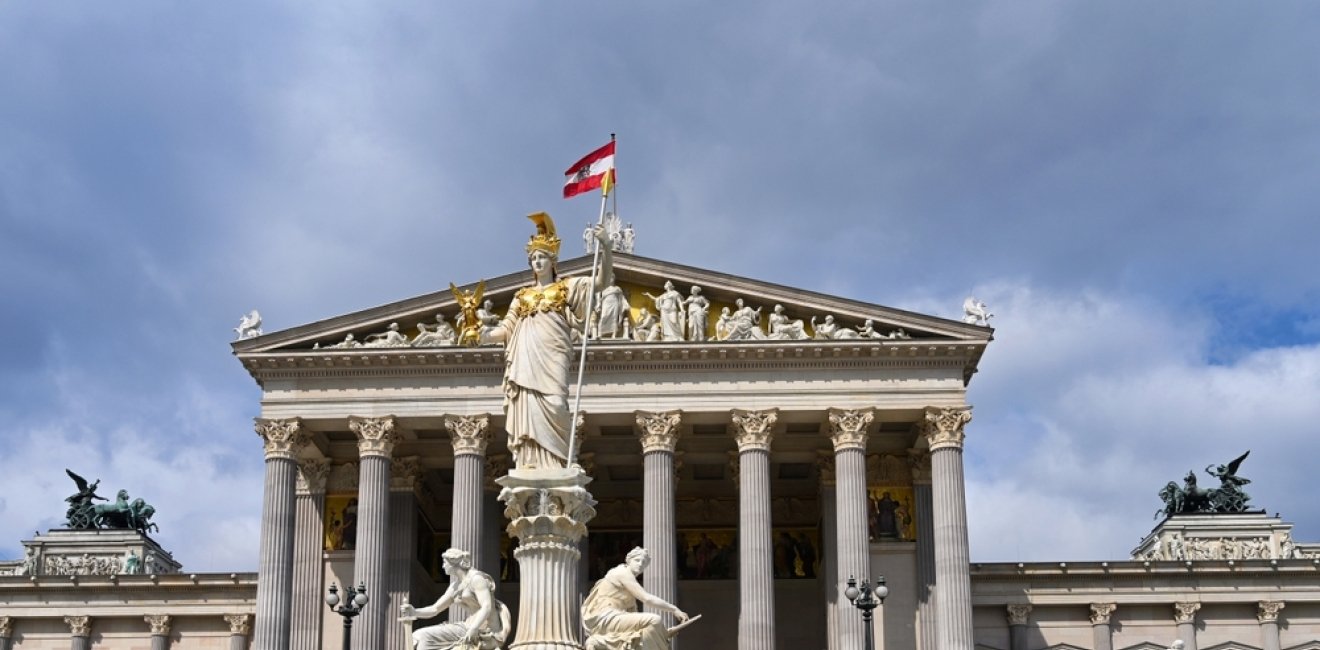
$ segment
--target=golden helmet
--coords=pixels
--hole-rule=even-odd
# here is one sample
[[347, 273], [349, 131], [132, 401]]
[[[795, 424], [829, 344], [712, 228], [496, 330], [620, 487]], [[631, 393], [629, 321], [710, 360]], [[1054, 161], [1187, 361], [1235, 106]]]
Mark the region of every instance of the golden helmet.
[[526, 249], [528, 254], [538, 250], [545, 251], [557, 259], [561, 242], [557, 236], [554, 223], [548, 213], [539, 212], [527, 216], [536, 225], [537, 233], [531, 237]]

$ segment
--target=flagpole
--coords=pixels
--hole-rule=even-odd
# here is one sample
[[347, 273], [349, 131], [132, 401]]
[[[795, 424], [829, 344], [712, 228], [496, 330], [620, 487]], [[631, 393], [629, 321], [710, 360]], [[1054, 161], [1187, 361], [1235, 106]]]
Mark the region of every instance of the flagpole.
[[[595, 287], [597, 277], [600, 252], [600, 243], [593, 230], [593, 253], [590, 286], [583, 324], [582, 337], [582, 346], [580, 354], [574, 401], [570, 423], [570, 435], [567, 464], [570, 468], [576, 466], [577, 448], [577, 423], [580, 413], [582, 389], [587, 357], [587, 349], [590, 338], [590, 321], [594, 307]], [[609, 193], [603, 191], [597, 225], [603, 226]], [[612, 167], [607, 173], [608, 187], [612, 189], [614, 169]], [[615, 134], [611, 133], [611, 143], [615, 142]], [[617, 157], [615, 165], [617, 168]]]

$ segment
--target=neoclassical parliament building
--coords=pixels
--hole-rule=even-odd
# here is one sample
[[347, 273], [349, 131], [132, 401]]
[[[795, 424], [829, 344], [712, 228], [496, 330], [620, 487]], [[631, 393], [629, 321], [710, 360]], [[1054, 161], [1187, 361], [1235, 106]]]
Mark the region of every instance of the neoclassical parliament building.
[[[1312, 546], [1291, 542], [1289, 523], [1263, 513], [1169, 517], [1134, 550], [1116, 550], [1117, 559], [1055, 562], [972, 564], [968, 544], [963, 452], [995, 441], [979, 439], [967, 392], [994, 332], [981, 321], [950, 320], [621, 253], [614, 254], [615, 284], [628, 304], [621, 329], [592, 321], [576, 430], [595, 512], [578, 550], [581, 595], [635, 545], [648, 548], [654, 559], [641, 578], [645, 589], [701, 617], [674, 640], [683, 650], [862, 650], [868, 640], [860, 612], [842, 595], [844, 580], [885, 578], [888, 592], [871, 629], [874, 647], [891, 650], [1163, 649], [1180, 640], [1188, 650], [1320, 650], [1320, 567]], [[460, 308], [449, 289], [235, 342], [232, 353], [263, 391], [252, 450], [264, 449], [265, 479], [258, 574], [188, 574], [186, 551], [149, 574], [121, 575], [113, 567], [80, 571], [45, 558], [97, 546], [95, 534], [54, 530], [24, 543], [32, 560], [1, 565], [0, 604], [0, 648], [217, 648], [266, 650], [340, 648], [343, 621], [323, 603], [328, 586], [365, 584], [371, 600], [352, 628], [354, 648], [402, 650], [409, 646], [398, 608], [431, 604], [447, 587], [439, 556], [450, 547], [466, 548], [518, 619], [522, 581], [496, 479], [507, 473], [502, 346], [457, 345], [447, 333]], [[526, 270], [485, 281], [484, 297], [497, 317], [531, 276]], [[688, 322], [673, 330], [661, 297], [676, 290], [686, 317], [694, 296], [709, 315], [702, 332]], [[589, 274], [591, 257], [562, 261], [560, 275]], [[754, 331], [730, 329], [739, 312], [755, 314]]]

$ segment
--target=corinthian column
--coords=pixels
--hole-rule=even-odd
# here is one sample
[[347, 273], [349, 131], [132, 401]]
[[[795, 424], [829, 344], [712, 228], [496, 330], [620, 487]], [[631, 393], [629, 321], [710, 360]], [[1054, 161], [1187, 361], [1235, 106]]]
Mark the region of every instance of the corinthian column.
[[1091, 603], [1090, 608], [1090, 618], [1093, 628], [1093, 641], [1095, 650], [1112, 650], [1112, 635], [1111, 618], [1116, 608], [1116, 603]]
[[1028, 650], [1027, 626], [1032, 606], [1028, 604], [1008, 604], [1007, 609], [1007, 620], [1010, 632], [1010, 650]]
[[378, 595], [388, 593], [389, 602], [386, 617], [386, 649], [410, 648], [411, 639], [406, 636], [404, 627], [396, 623], [400, 617], [399, 607], [407, 599], [412, 587], [412, 570], [416, 537], [416, 516], [415, 489], [420, 470], [418, 457], [395, 458], [391, 463], [388, 554], [386, 592], [377, 591]]
[[973, 650], [972, 607], [970, 589], [969, 543], [965, 499], [965, 487], [962, 455], [965, 425], [971, 420], [971, 407], [955, 408], [926, 408], [923, 430], [931, 451], [936, 578], [939, 590], [936, 606], [938, 647], [942, 650]]
[[740, 589], [739, 650], [774, 650], [775, 646], [772, 528], [769, 471], [769, 454], [774, 425], [777, 420], [777, 408], [763, 411], [733, 410], [733, 433], [738, 446], [739, 488], [739, 585]]
[[71, 650], [90, 650], [90, 633], [92, 618], [86, 615], [73, 615], [69, 616], [64, 616], [64, 622], [69, 626], [71, 635]]
[[[847, 599], [837, 596], [850, 576], [860, 580], [869, 580], [867, 510], [865, 452], [867, 437], [867, 428], [874, 418], [873, 410], [842, 410], [833, 408], [828, 411], [831, 438], [835, 454], [836, 488], [836, 524], [837, 572], [834, 586], [836, 607], [851, 607]], [[862, 617], [855, 615], [839, 615], [837, 625], [841, 650], [862, 650], [865, 642], [865, 629]]]
[[247, 650], [247, 639], [252, 630], [252, 617], [248, 614], [228, 614], [223, 617], [230, 629], [229, 650]]
[[[919, 647], [923, 650], [936, 650], [938, 641], [936, 618], [936, 568], [933, 519], [932, 474], [929, 450], [923, 449], [909, 449], [907, 457], [913, 480], [916, 514], [916, 584], [919, 639]], [[1025, 647], [1010, 650], [1025, 650]]]
[[[452, 546], [473, 553], [473, 566], [485, 566], [485, 549], [482, 544], [483, 502], [485, 455], [490, 436], [488, 414], [472, 416], [449, 416], [443, 423], [450, 434], [455, 458], [451, 524]], [[453, 621], [463, 621], [463, 616], [455, 612], [450, 616]]]
[[259, 418], [255, 422], [256, 433], [264, 440], [265, 460], [264, 496], [259, 556], [259, 577], [257, 592], [257, 623], [254, 642], [255, 650], [284, 650], [290, 646], [291, 613], [295, 518], [294, 497], [296, 478], [296, 452], [306, 444], [307, 436], [298, 418], [276, 420]]
[[392, 450], [398, 440], [394, 417], [369, 418], [350, 416], [349, 427], [357, 436], [360, 462], [359, 471], [359, 509], [357, 543], [354, 553], [355, 582], [367, 585], [369, 603], [360, 615], [352, 637], [353, 649], [358, 650], [376, 650], [384, 647], [389, 605], [389, 584], [387, 573], [389, 542], [389, 500]]
[[1258, 606], [1258, 620], [1261, 629], [1263, 650], [1280, 650], [1281, 646], [1278, 623], [1279, 612], [1285, 607], [1285, 603], [1281, 601], [1259, 601]]
[[323, 573], [322, 556], [324, 545], [324, 506], [326, 482], [331, 465], [327, 459], [303, 459], [298, 461], [295, 504], [295, 523], [292, 590], [291, 650], [318, 650], [321, 646], [321, 630]]
[[1179, 637], [1184, 643], [1184, 650], [1197, 650], [1195, 623], [1196, 612], [1202, 607], [1200, 602], [1175, 602], [1174, 606], [1175, 618]]
[[171, 619], [170, 615], [157, 614], [153, 615], [145, 615], [144, 620], [150, 626], [151, 636], [151, 650], [168, 650], [170, 644], [169, 639], [171, 624]]
[[[674, 453], [679, 435], [681, 410], [658, 413], [636, 411], [635, 416], [643, 451], [644, 469], [644, 516], [643, 545], [650, 552], [651, 562], [644, 574], [644, 582], [648, 591], [669, 603], [677, 603], [677, 575], [675, 539], [675, 474]], [[670, 613], [656, 610], [647, 605], [647, 611], [660, 615], [666, 626], [673, 626], [673, 617]]]
[[821, 567], [819, 578], [824, 594], [827, 637], [826, 650], [840, 650], [838, 623], [841, 601], [846, 601], [836, 583], [838, 575], [837, 522], [836, 478], [835, 453], [818, 450], [817, 466], [819, 478], [819, 504], [821, 516], [820, 528], [821, 552]]

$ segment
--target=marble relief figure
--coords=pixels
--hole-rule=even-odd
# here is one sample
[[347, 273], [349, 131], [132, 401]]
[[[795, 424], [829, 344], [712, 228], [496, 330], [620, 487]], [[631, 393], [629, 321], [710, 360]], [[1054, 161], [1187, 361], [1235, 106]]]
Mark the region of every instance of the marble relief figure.
[[609, 570], [593, 587], [582, 605], [582, 622], [588, 633], [585, 650], [667, 650], [670, 646], [670, 633], [658, 614], [638, 612], [638, 600], [652, 608], [673, 614], [679, 623], [687, 621], [689, 616], [674, 605], [646, 591], [636, 579], [650, 563], [649, 552], [638, 546], [628, 553], [624, 563]]
[[571, 414], [568, 398], [568, 387], [573, 354], [572, 330], [586, 321], [590, 295], [613, 284], [612, 256], [602, 228], [594, 231], [601, 242], [600, 268], [594, 287], [590, 277], [558, 277], [556, 270], [560, 242], [549, 214], [537, 213], [529, 217], [538, 227], [526, 248], [533, 278], [532, 285], [519, 290], [503, 320], [493, 327], [484, 327], [480, 333], [480, 343], [505, 343], [506, 368], [503, 384], [509, 446], [516, 470], [564, 468], [568, 465]]
[[698, 342], [706, 340], [706, 335], [708, 318], [709, 302], [705, 297], [701, 295], [702, 287], [694, 285], [690, 290], [690, 296], [682, 301], [687, 309], [688, 340]]
[[675, 290], [674, 284], [670, 281], [665, 281], [664, 290], [659, 296], [644, 292], [647, 297], [652, 299], [659, 316], [662, 341], [684, 341], [684, 323], [683, 308], [684, 300], [681, 294]]
[[468, 551], [452, 548], [442, 554], [443, 570], [450, 578], [450, 585], [442, 597], [429, 607], [415, 608], [406, 602], [400, 606], [400, 620], [430, 619], [458, 604], [471, 613], [462, 621], [453, 621], [415, 630], [412, 634], [413, 647], [417, 650], [494, 650], [503, 646], [511, 627], [511, 618], [507, 607], [494, 596], [495, 584], [489, 575], [472, 567], [472, 557]]
[[639, 310], [638, 322], [633, 329], [634, 340], [646, 342], [661, 341], [661, 334], [660, 323], [649, 309], [644, 307]]

